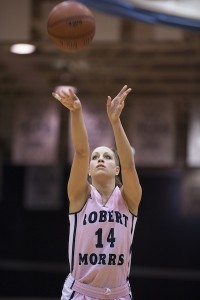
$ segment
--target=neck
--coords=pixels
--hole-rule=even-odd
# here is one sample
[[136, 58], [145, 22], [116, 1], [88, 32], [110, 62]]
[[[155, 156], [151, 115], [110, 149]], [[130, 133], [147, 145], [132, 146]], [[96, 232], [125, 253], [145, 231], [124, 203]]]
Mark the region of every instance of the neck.
[[97, 190], [100, 194], [102, 198], [104, 203], [108, 200], [115, 187], [115, 181], [111, 183], [108, 183], [103, 185], [94, 181], [93, 180], [92, 184]]

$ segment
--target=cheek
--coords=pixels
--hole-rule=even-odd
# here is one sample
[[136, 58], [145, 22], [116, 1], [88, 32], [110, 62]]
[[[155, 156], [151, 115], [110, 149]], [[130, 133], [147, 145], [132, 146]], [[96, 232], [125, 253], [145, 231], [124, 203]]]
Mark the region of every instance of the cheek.
[[91, 172], [95, 167], [95, 163], [93, 162], [91, 162], [89, 166], [89, 171]]
[[112, 162], [109, 162], [108, 165], [109, 168], [113, 170], [116, 170], [116, 164]]

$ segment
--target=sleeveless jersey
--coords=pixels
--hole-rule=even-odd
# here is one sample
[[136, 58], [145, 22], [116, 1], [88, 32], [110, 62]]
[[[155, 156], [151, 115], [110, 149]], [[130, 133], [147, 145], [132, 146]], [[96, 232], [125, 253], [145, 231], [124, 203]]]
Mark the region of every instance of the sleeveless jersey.
[[137, 217], [132, 214], [129, 210], [126, 203], [123, 199], [119, 187], [116, 187], [105, 205], [104, 206], [101, 196], [94, 186], [91, 185], [91, 193], [89, 198], [80, 212], [69, 214], [70, 227], [69, 236], [69, 245], [68, 254], [70, 266], [70, 271], [73, 277], [80, 282], [96, 287], [109, 288], [119, 287], [127, 282], [129, 276], [131, 263], [131, 248]]

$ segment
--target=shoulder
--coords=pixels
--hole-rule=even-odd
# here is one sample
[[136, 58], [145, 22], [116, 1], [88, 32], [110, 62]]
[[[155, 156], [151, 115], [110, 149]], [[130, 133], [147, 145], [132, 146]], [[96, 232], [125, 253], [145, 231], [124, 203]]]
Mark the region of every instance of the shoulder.
[[71, 199], [69, 202], [69, 212], [71, 213], [75, 213], [81, 211], [84, 206], [88, 200], [91, 196], [91, 191], [92, 189], [90, 184], [88, 184], [88, 187], [86, 193], [81, 195], [72, 201]]
[[121, 192], [122, 197], [128, 208], [131, 213], [135, 216], [139, 215], [138, 214], [138, 210], [141, 198], [139, 197], [136, 198], [133, 193], [132, 196], [126, 194], [126, 193], [123, 186], [122, 186], [120, 190]]

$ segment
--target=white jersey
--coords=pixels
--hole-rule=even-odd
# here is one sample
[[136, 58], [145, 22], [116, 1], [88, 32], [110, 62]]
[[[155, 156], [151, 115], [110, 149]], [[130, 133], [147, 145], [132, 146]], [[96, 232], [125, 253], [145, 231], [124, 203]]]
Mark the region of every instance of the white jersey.
[[126, 203], [123, 199], [119, 187], [116, 187], [105, 205], [104, 206], [100, 193], [91, 185], [91, 194], [85, 205], [79, 212], [69, 214], [70, 225], [69, 242], [69, 255], [70, 271], [73, 277], [80, 282], [96, 287], [104, 288], [105, 287], [112, 288], [121, 286], [127, 282], [129, 275], [131, 263], [131, 249], [137, 217], [132, 214], [129, 210]]

